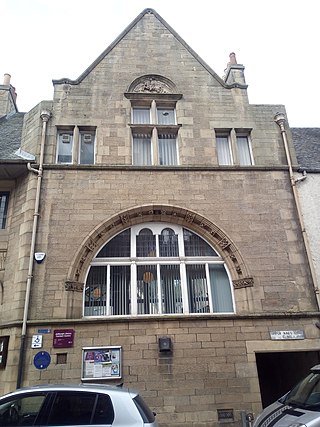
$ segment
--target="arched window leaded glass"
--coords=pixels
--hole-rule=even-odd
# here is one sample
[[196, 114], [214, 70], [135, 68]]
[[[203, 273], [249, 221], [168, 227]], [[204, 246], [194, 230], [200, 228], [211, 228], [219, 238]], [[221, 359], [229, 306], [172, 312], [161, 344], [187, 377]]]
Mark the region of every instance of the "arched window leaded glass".
[[218, 254], [206, 241], [196, 234], [178, 225], [159, 223], [150, 223], [137, 225], [118, 234], [102, 247], [92, 261], [88, 272], [84, 294], [84, 316], [114, 316], [213, 313], [234, 313], [233, 293], [228, 274], [222, 259]]

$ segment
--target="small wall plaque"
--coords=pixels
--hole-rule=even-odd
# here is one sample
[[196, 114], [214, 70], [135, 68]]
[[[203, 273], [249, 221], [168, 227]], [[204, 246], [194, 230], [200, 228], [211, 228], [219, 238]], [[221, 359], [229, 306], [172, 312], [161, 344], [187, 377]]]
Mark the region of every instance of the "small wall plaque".
[[305, 338], [303, 330], [281, 330], [277, 331], [272, 331], [270, 332], [270, 336], [272, 340], [302, 340]]
[[64, 348], [73, 347], [74, 341], [74, 330], [72, 329], [61, 329], [57, 330], [53, 330], [53, 347], [56, 348]]

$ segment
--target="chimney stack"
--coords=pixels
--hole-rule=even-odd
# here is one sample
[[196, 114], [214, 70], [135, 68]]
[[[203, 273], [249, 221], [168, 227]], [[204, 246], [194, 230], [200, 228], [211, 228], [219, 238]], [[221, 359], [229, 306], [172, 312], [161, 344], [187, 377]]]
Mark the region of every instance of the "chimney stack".
[[18, 112], [18, 107], [17, 109], [16, 101], [17, 95], [14, 87], [10, 84], [11, 79], [11, 75], [5, 72], [3, 80], [3, 84], [0, 84], [0, 117], [4, 116], [12, 112]]
[[240, 64], [237, 63], [236, 56], [234, 52], [233, 52], [229, 54], [229, 61], [227, 65], [227, 67], [225, 71], [224, 81], [228, 84], [238, 84], [242, 86], [246, 86], [246, 84], [244, 74], [244, 66]]

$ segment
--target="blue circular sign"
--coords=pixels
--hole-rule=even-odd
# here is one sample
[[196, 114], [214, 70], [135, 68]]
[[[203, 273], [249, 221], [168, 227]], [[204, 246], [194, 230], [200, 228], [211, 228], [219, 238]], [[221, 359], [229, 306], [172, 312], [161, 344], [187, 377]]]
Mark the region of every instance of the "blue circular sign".
[[34, 357], [34, 366], [38, 369], [46, 369], [49, 365], [51, 361], [51, 358], [49, 353], [45, 351], [40, 351], [42, 352], [38, 352]]

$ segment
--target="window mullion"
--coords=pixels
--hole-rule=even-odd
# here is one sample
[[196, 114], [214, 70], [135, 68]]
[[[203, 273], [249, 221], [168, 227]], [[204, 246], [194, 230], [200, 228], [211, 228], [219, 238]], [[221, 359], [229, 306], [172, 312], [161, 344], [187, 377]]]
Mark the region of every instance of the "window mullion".
[[181, 284], [182, 295], [183, 305], [183, 313], [185, 314], [189, 314], [189, 301], [187, 285], [186, 266], [184, 262], [181, 262], [180, 266]]
[[162, 305], [162, 301], [161, 284], [160, 266], [161, 265], [157, 264], [157, 284], [158, 302], [158, 306], [159, 314], [162, 314], [163, 312]]
[[108, 317], [111, 313], [110, 312], [110, 304], [111, 298], [110, 299], [111, 292], [111, 288], [110, 290], [111, 285], [110, 274], [111, 268], [109, 263], [107, 266], [107, 276], [106, 293], [106, 314]]
[[79, 139], [80, 133], [79, 135], [79, 130], [78, 126], [75, 126], [73, 132], [73, 138], [72, 157], [72, 162], [73, 164], [78, 163], [80, 163], [80, 156], [79, 143]]
[[239, 165], [239, 160], [238, 153], [236, 147], [236, 133], [234, 129], [233, 128], [230, 132], [229, 139], [230, 143], [231, 155], [231, 164], [234, 164]]
[[209, 301], [209, 305], [210, 311], [212, 314], [213, 310], [213, 301], [211, 287], [210, 277], [209, 270], [209, 264], [207, 263], [206, 262], [205, 267], [206, 278], [207, 284], [208, 295]]
[[137, 315], [138, 311], [137, 296], [137, 266], [135, 262], [132, 262], [131, 265], [131, 291], [131, 315]]
[[158, 145], [158, 133], [156, 127], [154, 127], [152, 131], [151, 143], [152, 145], [152, 163], [153, 165], [157, 165], [159, 164]]

